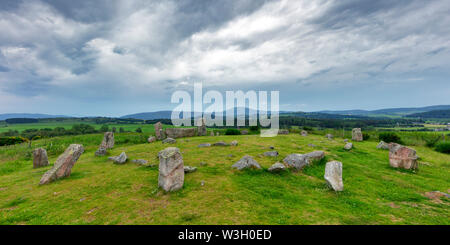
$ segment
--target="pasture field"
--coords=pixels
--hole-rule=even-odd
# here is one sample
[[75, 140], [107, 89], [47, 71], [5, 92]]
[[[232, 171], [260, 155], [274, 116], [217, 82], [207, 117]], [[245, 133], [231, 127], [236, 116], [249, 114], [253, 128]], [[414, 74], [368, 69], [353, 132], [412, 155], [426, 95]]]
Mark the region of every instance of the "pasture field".
[[[419, 171], [409, 171], [390, 168], [388, 160], [388, 151], [376, 149], [377, 141], [354, 142], [354, 149], [345, 152], [343, 138], [327, 139], [322, 135], [312, 134], [306, 137], [293, 133], [272, 138], [262, 138], [257, 135], [227, 136], [209, 136], [178, 139], [175, 146], [181, 149], [185, 165], [198, 167], [196, 172], [185, 175], [184, 187], [177, 192], [167, 193], [158, 188], [158, 152], [168, 146], [160, 142], [146, 143], [147, 134], [127, 133], [115, 133], [116, 145], [105, 157], [95, 157], [94, 153], [103, 138], [101, 134], [58, 137], [33, 141], [32, 149], [25, 144], [0, 147], [0, 224], [311, 224], [407, 224], [450, 225], [450, 203], [449, 199], [431, 200], [424, 196], [425, 192], [435, 191], [450, 192], [450, 155], [436, 152], [430, 148], [418, 145], [413, 147], [420, 157]], [[85, 151], [73, 168], [71, 176], [43, 186], [38, 185], [40, 178], [51, 166], [33, 169], [31, 153], [33, 148], [44, 147], [48, 152], [51, 165], [70, 143], [84, 144]], [[291, 153], [305, 153], [322, 149], [326, 154], [326, 158], [298, 172], [287, 171], [279, 174], [268, 173], [267, 168]], [[337, 193], [329, 189], [323, 177], [326, 161], [337, 160], [343, 163], [344, 192]], [[250, 155], [263, 166], [263, 170], [235, 171], [230, 166], [246, 154]], [[118, 155], [123, 151], [132, 159], [147, 159], [151, 166], [140, 166], [129, 162], [123, 165], [114, 165], [107, 157]], [[198, 144], [238, 140], [239, 146], [197, 148]], [[266, 157], [262, 155], [271, 145], [280, 153], [279, 157]]]

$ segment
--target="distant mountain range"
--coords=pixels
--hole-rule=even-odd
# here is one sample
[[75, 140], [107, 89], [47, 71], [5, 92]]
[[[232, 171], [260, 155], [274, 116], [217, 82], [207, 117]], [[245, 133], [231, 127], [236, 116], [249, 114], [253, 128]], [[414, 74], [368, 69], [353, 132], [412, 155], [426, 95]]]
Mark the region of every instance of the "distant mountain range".
[[356, 115], [360, 116], [379, 117], [399, 117], [411, 114], [427, 112], [437, 110], [446, 110], [450, 109], [450, 105], [437, 105], [435, 106], [431, 106], [415, 108], [391, 108], [375, 110], [347, 110], [333, 111], [329, 110], [323, 111], [319, 111], [319, 113], [335, 114], [342, 115]]
[[56, 118], [67, 117], [69, 116], [59, 115], [40, 114], [24, 113], [10, 113], [6, 114], [0, 114], [0, 120], [5, 120], [11, 118], [33, 118], [37, 119], [48, 118]]
[[[312, 118], [333, 118], [337, 119], [350, 118], [355, 118], [376, 117], [380, 118], [391, 117], [405, 117], [438, 118], [447, 118], [448, 112], [447, 110], [450, 110], [450, 105], [438, 105], [434, 106], [431, 106], [415, 108], [391, 108], [375, 110], [327, 110], [315, 112], [305, 112], [283, 111], [279, 111], [279, 115]], [[145, 120], [166, 119], [170, 119], [173, 111], [163, 111], [147, 112], [125, 115], [118, 118], [125, 119], [138, 119]], [[71, 116], [59, 115], [40, 114], [22, 113], [11, 113], [9, 114], [0, 114], [0, 120], [4, 120], [10, 118], [34, 118], [39, 119], [46, 118], [69, 117]], [[258, 114], [258, 111], [253, 109], [245, 108], [246, 115], [251, 115]], [[239, 116], [240, 113], [237, 112], [237, 108], [235, 108], [235, 116]]]

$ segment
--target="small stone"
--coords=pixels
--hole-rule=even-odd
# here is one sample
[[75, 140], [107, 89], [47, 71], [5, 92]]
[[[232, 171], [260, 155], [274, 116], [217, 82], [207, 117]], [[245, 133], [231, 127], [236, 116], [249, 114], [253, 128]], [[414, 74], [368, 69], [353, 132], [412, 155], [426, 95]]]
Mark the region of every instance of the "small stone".
[[268, 151], [270, 152], [266, 152], [265, 151], [264, 156], [274, 157], [277, 157], [279, 153], [276, 151]]
[[214, 143], [213, 146], [229, 146], [229, 144], [222, 141], [216, 143]]
[[107, 154], [107, 149], [102, 147], [101, 147], [95, 152], [95, 156], [103, 156]]
[[270, 172], [280, 172], [287, 169], [286, 168], [282, 163], [276, 162], [278, 163], [273, 164], [268, 170]]
[[389, 150], [389, 144], [385, 143], [387, 142], [381, 141], [380, 142], [377, 146], [377, 149]]
[[156, 137], [152, 136], [150, 136], [147, 141], [149, 142], [147, 143], [151, 143], [156, 141]]
[[300, 134], [302, 134], [300, 135], [305, 137], [308, 136], [308, 132], [304, 130], [302, 130]]
[[220, 133], [218, 132], [216, 132], [216, 136], [220, 136]]
[[189, 166], [184, 166], [184, 173], [192, 173], [198, 170], [196, 169], [198, 168]]
[[198, 147], [200, 148], [209, 147], [212, 145], [209, 143], [205, 143], [203, 144], [199, 144]]
[[285, 129], [279, 129], [278, 132], [279, 135], [288, 135], [289, 134], [289, 130]]
[[344, 185], [343, 186], [342, 175], [342, 163], [337, 161], [331, 161], [326, 164], [324, 177], [328, 184], [333, 190], [338, 191], [343, 191]]
[[345, 139], [343, 140], [345, 143], [349, 141], [348, 139]]
[[248, 133], [248, 130], [242, 130], [241, 133], [243, 135], [248, 135], [249, 131]]
[[309, 147], [316, 147], [316, 145], [314, 144], [308, 144]]
[[172, 138], [171, 139], [170, 137], [165, 139], [161, 142], [164, 144], [168, 143], [166, 144], [172, 144], [176, 143], [176, 140]]
[[231, 146], [237, 146], [238, 145], [238, 141], [237, 140], [233, 140], [231, 143]]
[[203, 186], [205, 185], [205, 181], [201, 181], [200, 185]]
[[237, 169], [239, 170], [242, 170], [248, 168], [261, 169], [261, 167], [251, 156], [247, 155], [246, 155], [242, 158], [231, 167]]
[[206, 162], [202, 162], [201, 161], [200, 166], [206, 166], [208, 164]]
[[126, 156], [125, 152], [122, 152], [119, 156], [109, 157], [108, 159], [113, 161], [116, 164], [124, 164], [127, 160], [127, 154]]
[[363, 141], [363, 135], [361, 131], [361, 128], [354, 128], [352, 131], [352, 139], [353, 141], [357, 141], [358, 142]]
[[351, 143], [347, 143], [344, 147], [345, 150], [351, 150], [353, 148], [353, 144]]
[[214, 136], [214, 132], [212, 131], [211, 130], [210, 136]]
[[147, 165], [148, 161], [143, 159], [135, 159], [131, 161], [131, 162], [141, 165]]
[[276, 148], [274, 146], [270, 146], [269, 149], [273, 149], [272, 150]]
[[446, 193], [438, 191], [433, 191], [431, 192], [427, 192], [423, 195], [426, 197], [432, 200], [439, 201], [443, 197], [450, 198], [450, 195]]
[[330, 140], [334, 139], [333, 138], [333, 135], [331, 134], [326, 134], [326, 136], [325, 137]]

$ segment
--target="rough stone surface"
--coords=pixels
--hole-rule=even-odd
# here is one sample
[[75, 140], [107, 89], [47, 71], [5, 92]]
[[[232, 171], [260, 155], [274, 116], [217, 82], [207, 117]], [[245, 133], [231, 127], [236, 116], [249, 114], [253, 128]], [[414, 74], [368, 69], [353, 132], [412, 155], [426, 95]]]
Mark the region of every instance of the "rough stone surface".
[[197, 121], [197, 135], [200, 136], [206, 136], [207, 131], [206, 128], [206, 119], [204, 118], [199, 118]]
[[231, 146], [237, 146], [238, 145], [238, 141], [237, 140], [233, 140], [231, 143]]
[[101, 148], [110, 149], [114, 147], [114, 133], [112, 132], [105, 132], [104, 135], [104, 137], [101, 144], [99, 148]]
[[163, 135], [162, 131], [163, 127], [162, 129], [162, 123], [160, 122], [156, 122], [158, 123], [154, 124], [154, 128], [157, 141], [158, 140], [162, 140], [164, 138]]
[[103, 156], [107, 154], [107, 149], [102, 147], [101, 147], [95, 152], [95, 156]]
[[251, 156], [247, 155], [246, 155], [233, 165], [232, 164], [232, 168], [239, 169], [237, 170], [242, 170], [248, 168], [261, 169], [261, 167]]
[[39, 184], [41, 185], [46, 184], [58, 179], [65, 177], [70, 176], [72, 168], [81, 155], [84, 151], [83, 146], [78, 144], [71, 144], [64, 152], [64, 153], [59, 156], [54, 165], [53, 168], [46, 172], [42, 177]]
[[242, 130], [241, 133], [243, 135], [248, 135], [249, 131], [248, 133], [248, 130]]
[[268, 151], [270, 152], [266, 152], [265, 151], [264, 156], [274, 157], [278, 156], [278, 152], [276, 151]]
[[301, 136], [308, 136], [308, 132], [304, 130], [301, 131]]
[[135, 159], [131, 161], [131, 162], [141, 165], [147, 165], [148, 163], [148, 161], [144, 159]]
[[270, 172], [279, 172], [287, 169], [286, 168], [282, 163], [276, 162], [278, 163], [273, 164], [268, 170]]
[[192, 173], [198, 170], [196, 169], [198, 168], [189, 166], [184, 166], [184, 173]]
[[377, 149], [389, 150], [389, 144], [383, 141], [382, 141], [377, 145]]
[[349, 141], [348, 139], [344, 139], [344, 141], [345, 143]]
[[210, 136], [214, 136], [214, 132], [212, 131], [211, 130]]
[[338, 191], [343, 191], [344, 187], [342, 177], [342, 163], [337, 161], [331, 161], [326, 164], [324, 177], [328, 184], [333, 190]]
[[148, 143], [151, 143], [156, 141], [156, 137], [152, 136], [151, 136], [147, 139]]
[[172, 138], [171, 139], [170, 137], [165, 139], [161, 142], [164, 144], [168, 143], [166, 144], [172, 144], [176, 143], [176, 140]]
[[172, 139], [188, 137], [193, 137], [197, 135], [197, 129], [195, 128], [166, 128], [165, 131], [165, 136], [168, 138], [174, 138]]
[[229, 144], [222, 141], [216, 143], [214, 143], [213, 146], [229, 146]]
[[278, 132], [278, 134], [283, 135], [288, 135], [289, 134], [289, 130], [285, 129], [279, 129]]
[[418, 160], [417, 162], [418, 156], [416, 155], [416, 151], [410, 148], [397, 144], [390, 144], [390, 148], [389, 155], [390, 166], [396, 168], [411, 169], [413, 170], [418, 168]]
[[352, 140], [355, 141], [360, 142], [358, 141], [363, 141], [363, 135], [361, 131], [361, 128], [354, 128], [352, 131]]
[[160, 161], [159, 166], [159, 171], [158, 184], [163, 190], [168, 191], [174, 191], [178, 190], [182, 188], [184, 183], [184, 164], [182, 156], [179, 149], [175, 147], [169, 147], [157, 153]]
[[124, 164], [127, 160], [127, 156], [125, 152], [123, 152], [118, 156], [110, 157], [107, 159], [111, 160], [116, 164]]
[[292, 168], [298, 171], [302, 169], [307, 165], [309, 164], [308, 158], [305, 155], [301, 154], [291, 154], [287, 156], [286, 156], [283, 161], [289, 168]]
[[203, 144], [199, 144], [198, 147], [200, 148], [205, 147], [209, 147], [212, 145], [209, 143], [205, 143]]
[[330, 140], [334, 139], [333, 138], [333, 135], [331, 134], [326, 134], [326, 136], [324, 136]]
[[351, 150], [353, 148], [353, 144], [351, 143], [347, 143], [346, 145], [345, 143], [344, 149], [347, 150]]
[[323, 151], [315, 151], [311, 152], [304, 155], [310, 160], [313, 161], [318, 160], [322, 160], [320, 159], [324, 158], [325, 154]]
[[423, 195], [426, 197], [430, 199], [435, 201], [436, 202], [442, 203], [441, 198], [444, 197], [449, 198], [450, 200], [450, 195], [446, 193], [439, 191], [433, 191], [431, 192], [427, 192]]
[[49, 163], [47, 153], [45, 149], [41, 148], [35, 148], [33, 152], [33, 168], [37, 168], [49, 165]]

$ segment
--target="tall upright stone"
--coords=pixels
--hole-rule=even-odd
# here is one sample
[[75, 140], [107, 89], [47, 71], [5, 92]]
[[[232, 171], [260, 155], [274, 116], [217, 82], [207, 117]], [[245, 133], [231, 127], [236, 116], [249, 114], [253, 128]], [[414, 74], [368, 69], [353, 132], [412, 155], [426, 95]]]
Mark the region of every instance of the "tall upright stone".
[[355, 141], [363, 141], [363, 135], [361, 131], [361, 128], [354, 128], [352, 131], [352, 140]]
[[72, 168], [81, 155], [84, 151], [83, 145], [78, 144], [71, 144], [64, 152], [64, 153], [59, 156], [54, 165], [53, 168], [46, 172], [42, 177], [39, 184], [41, 185], [46, 184], [61, 178], [65, 177], [70, 176]]
[[112, 132], [105, 132], [104, 137], [101, 144], [99, 148], [110, 149], [114, 147], [114, 133]]
[[47, 153], [45, 149], [41, 148], [35, 148], [33, 152], [33, 168], [37, 168], [49, 165], [49, 163]]
[[183, 159], [181, 153], [179, 149], [175, 147], [169, 147], [157, 153], [160, 161], [159, 166], [159, 170], [158, 185], [166, 191], [174, 191], [178, 190], [182, 188], [184, 183], [184, 166]]
[[160, 122], [156, 122], [158, 123], [154, 124], [154, 128], [157, 141], [158, 140], [160, 140], [164, 138], [163, 136], [162, 129], [162, 123]]
[[333, 161], [326, 163], [325, 172], [325, 173], [324, 177], [328, 184], [333, 190], [338, 191], [343, 191], [344, 187], [342, 177], [342, 163], [337, 161]]
[[390, 144], [389, 145], [389, 156], [390, 166], [395, 168], [412, 169], [417, 169], [418, 167], [418, 160], [417, 162], [418, 156], [416, 155], [416, 151], [412, 149], [398, 144], [392, 143]]
[[206, 136], [207, 132], [206, 127], [206, 119], [204, 118], [199, 118], [197, 121], [197, 135], [200, 136]]

